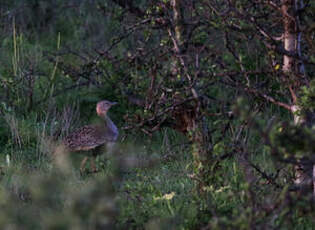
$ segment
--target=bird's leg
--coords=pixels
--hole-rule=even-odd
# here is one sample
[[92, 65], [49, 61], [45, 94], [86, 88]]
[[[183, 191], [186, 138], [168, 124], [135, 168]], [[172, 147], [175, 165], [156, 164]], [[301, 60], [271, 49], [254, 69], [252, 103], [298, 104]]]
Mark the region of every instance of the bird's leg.
[[91, 159], [91, 165], [92, 173], [96, 173], [97, 171], [95, 163], [95, 158], [97, 157], [93, 155]]
[[81, 175], [84, 171], [84, 167], [86, 163], [86, 162], [88, 159], [88, 157], [84, 157], [84, 158], [81, 163], [80, 169]]
[[100, 154], [102, 149], [101, 147], [98, 147], [94, 149], [92, 155], [91, 162], [90, 166], [91, 166], [92, 173], [96, 173], [98, 170], [97, 171], [95, 162], [97, 155], [99, 155]]

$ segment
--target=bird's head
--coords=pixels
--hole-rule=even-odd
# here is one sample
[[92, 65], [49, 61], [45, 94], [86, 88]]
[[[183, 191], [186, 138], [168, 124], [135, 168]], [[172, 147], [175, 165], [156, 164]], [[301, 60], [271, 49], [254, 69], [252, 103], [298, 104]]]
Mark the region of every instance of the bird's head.
[[105, 100], [98, 102], [96, 107], [96, 111], [98, 115], [99, 116], [101, 117], [106, 116], [107, 112], [111, 107], [112, 106], [118, 103], [116, 102], [112, 102]]

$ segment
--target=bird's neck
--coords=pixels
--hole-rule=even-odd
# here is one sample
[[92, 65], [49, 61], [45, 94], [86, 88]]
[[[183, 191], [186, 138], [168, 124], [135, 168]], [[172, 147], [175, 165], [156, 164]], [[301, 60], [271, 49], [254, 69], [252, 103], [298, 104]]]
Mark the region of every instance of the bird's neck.
[[103, 120], [104, 120], [106, 125], [112, 123], [113, 123], [110, 118], [106, 113], [103, 117], [102, 115]]
[[105, 126], [112, 131], [116, 133], [117, 131], [118, 133], [118, 130], [116, 126], [110, 118], [110, 117], [106, 115], [104, 116], [103, 117], [103, 118], [105, 122]]

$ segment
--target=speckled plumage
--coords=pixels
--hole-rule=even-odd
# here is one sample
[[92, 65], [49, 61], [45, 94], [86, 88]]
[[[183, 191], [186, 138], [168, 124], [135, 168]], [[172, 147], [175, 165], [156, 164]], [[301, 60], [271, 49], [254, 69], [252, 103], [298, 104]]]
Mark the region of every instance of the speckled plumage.
[[[98, 103], [96, 107], [97, 114], [105, 121], [101, 124], [95, 125], [87, 125], [80, 128], [76, 130], [66, 137], [63, 142], [69, 150], [69, 151], [74, 152], [83, 151], [87, 151], [91, 150], [93, 158], [94, 157], [99, 154], [98, 147], [105, 145], [111, 146], [117, 139], [119, 133], [117, 128], [115, 125], [107, 115], [107, 112], [111, 106], [117, 103], [110, 102], [105, 100]], [[84, 166], [87, 159], [85, 157], [81, 164], [81, 171]]]
[[114, 142], [116, 141], [118, 136], [118, 132], [116, 132], [105, 125], [104, 126], [98, 125], [88, 125], [80, 128], [76, 130], [68, 136], [65, 139], [65, 143], [68, 148], [72, 151], [87, 151], [95, 148], [108, 142]]

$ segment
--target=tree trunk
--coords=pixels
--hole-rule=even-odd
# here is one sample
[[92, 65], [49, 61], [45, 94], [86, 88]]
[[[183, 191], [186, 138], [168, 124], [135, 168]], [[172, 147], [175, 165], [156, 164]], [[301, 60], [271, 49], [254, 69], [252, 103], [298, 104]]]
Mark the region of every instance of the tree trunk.
[[[171, 0], [171, 3], [173, 11], [173, 23], [174, 37], [176, 41], [177, 46], [177, 50], [175, 49], [177, 55], [182, 55], [178, 51], [182, 52], [182, 46], [183, 42], [182, 35], [183, 28], [182, 23], [181, 1], [182, 0]], [[180, 77], [180, 63], [177, 56], [173, 56], [171, 66], [171, 70], [172, 74], [175, 78], [176, 79], [179, 75]]]
[[[205, 127], [206, 125], [201, 116], [200, 111], [200, 100], [196, 90], [193, 86], [191, 89], [191, 93], [195, 99], [194, 102], [195, 102], [191, 109], [191, 115], [186, 117], [188, 118], [186, 134], [192, 143], [192, 153], [194, 161], [194, 174], [193, 178], [197, 180], [197, 191], [201, 194], [203, 191], [205, 186], [209, 185], [209, 181], [211, 168], [211, 155], [207, 149], [207, 133]], [[171, 4], [173, 11], [173, 34], [170, 30], [169, 33], [173, 41], [175, 54], [171, 66], [171, 71], [173, 76], [175, 80], [180, 80], [178, 79], [189, 81], [189, 84], [192, 85], [192, 78], [189, 73], [186, 63], [185, 53], [183, 51], [184, 40], [183, 37], [184, 32], [183, 21], [183, 0], [171, 0]], [[183, 112], [182, 115], [186, 115]]]
[[[294, 123], [297, 125], [301, 125], [305, 123], [305, 118], [301, 114], [301, 107], [297, 104], [298, 92], [301, 86], [305, 84], [305, 70], [304, 65], [302, 61], [297, 59], [296, 57], [301, 57], [301, 38], [302, 34], [299, 28], [299, 16], [297, 13], [299, 9], [303, 7], [303, 0], [282, 0], [281, 10], [282, 12], [284, 32], [283, 33], [283, 42], [284, 48], [290, 55], [283, 55], [283, 64], [282, 69], [289, 87], [292, 99], [291, 111], [294, 117]], [[295, 184], [301, 188], [312, 184], [312, 173], [315, 169], [315, 164], [313, 170], [305, 159], [302, 159], [299, 165], [295, 165]], [[315, 182], [313, 176], [314, 192], [315, 197]]]
[[196, 186], [197, 191], [201, 194], [203, 193], [206, 187], [210, 185], [212, 172], [211, 170], [212, 156], [207, 147], [209, 142], [206, 130], [205, 131], [206, 123], [201, 120], [197, 121], [198, 120], [192, 120], [192, 126], [188, 128], [188, 136], [192, 143], [192, 154], [194, 161], [194, 174], [193, 179], [196, 179], [197, 183], [197, 188]]
[[[297, 38], [296, 29], [296, 21], [294, 15], [294, 0], [282, 0], [282, 7], [281, 7], [283, 18], [284, 31], [283, 35], [284, 39], [284, 49], [289, 52], [295, 52], [296, 50], [296, 42]], [[284, 54], [283, 59], [283, 65], [282, 69], [283, 71], [286, 75], [290, 75], [295, 73], [295, 60], [294, 58]]]

